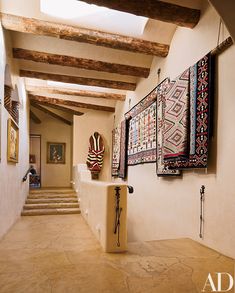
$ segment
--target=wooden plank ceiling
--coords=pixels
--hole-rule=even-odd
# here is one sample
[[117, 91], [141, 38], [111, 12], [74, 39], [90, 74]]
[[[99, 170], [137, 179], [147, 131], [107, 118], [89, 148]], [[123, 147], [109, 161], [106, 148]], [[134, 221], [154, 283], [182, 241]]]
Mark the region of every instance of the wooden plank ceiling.
[[[13, 58], [18, 60], [20, 68], [20, 76], [35, 81], [26, 85], [33, 110], [31, 110], [31, 119], [36, 123], [41, 123], [40, 118], [34, 113], [35, 109], [45, 113], [69, 125], [71, 122], [55, 113], [53, 108], [73, 115], [83, 115], [82, 109], [99, 111], [114, 112], [116, 102], [125, 100], [126, 91], [134, 91], [140, 78], [148, 78], [153, 57], [166, 58], [171, 47], [167, 43], [127, 36], [91, 29], [87, 29], [66, 24], [61, 24], [43, 20], [2, 13], [1, 18], [4, 29], [14, 32], [12, 54]], [[84, 2], [104, 6], [109, 8], [134, 14], [189, 28], [195, 27], [200, 17], [200, 10], [181, 6], [175, 4], [153, 0], [140, 1], [132, 0], [111, 1], [105, 0], [84, 0]], [[68, 49], [65, 54], [61, 53], [60, 46], [52, 46], [53, 52], [44, 45], [36, 49], [34, 44], [35, 38], [40, 38], [41, 42], [52, 42], [60, 39], [62, 48], [66, 43]], [[60, 82], [78, 85], [89, 86], [89, 90], [54, 86], [46, 83], [42, 86], [35, 80]], [[69, 49], [75, 47], [79, 49], [83, 46], [90, 46], [87, 51], [94, 50], [90, 58], [71, 53], [78, 51]], [[15, 35], [21, 38], [31, 38], [32, 42], [14, 42]], [[64, 68], [71, 68], [75, 74], [65, 74]], [[104, 53], [99, 55], [97, 48], [104, 47]], [[47, 66], [47, 70], [38, 70], [39, 66]], [[108, 101], [114, 106], [106, 106]]]

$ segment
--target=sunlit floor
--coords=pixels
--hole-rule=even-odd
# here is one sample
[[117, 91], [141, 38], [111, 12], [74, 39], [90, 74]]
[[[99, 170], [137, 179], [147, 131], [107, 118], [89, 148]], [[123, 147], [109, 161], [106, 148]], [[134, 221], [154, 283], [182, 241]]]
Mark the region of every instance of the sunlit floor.
[[17, 293], [55, 293], [78, 293], [87, 292], [92, 293], [107, 292], [118, 292], [122, 293], [129, 292], [137, 293], [141, 292], [168, 293], [188, 293], [201, 292], [209, 272], [213, 275], [216, 272], [228, 272], [234, 275], [234, 261], [212, 250], [206, 248], [189, 239], [154, 241], [139, 243], [130, 243], [128, 252], [124, 254], [104, 254], [99, 245], [81, 215], [61, 215], [59, 216], [45, 216], [25, 217], [21, 218], [4, 238], [0, 242], [0, 292]]

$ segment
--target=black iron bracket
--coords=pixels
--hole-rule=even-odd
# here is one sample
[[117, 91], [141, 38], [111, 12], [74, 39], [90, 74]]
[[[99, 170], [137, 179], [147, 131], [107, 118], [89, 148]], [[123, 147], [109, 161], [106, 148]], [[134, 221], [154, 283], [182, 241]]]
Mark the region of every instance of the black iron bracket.
[[200, 229], [199, 236], [202, 240], [203, 236], [204, 217], [204, 208], [205, 192], [205, 187], [206, 186], [202, 185], [200, 191]]
[[114, 230], [114, 234], [117, 234], [117, 246], [120, 247], [120, 228], [121, 224], [120, 220], [122, 209], [120, 206], [120, 192], [121, 188], [118, 186], [116, 187], [115, 188], [115, 198], [116, 202], [115, 211], [115, 221]]

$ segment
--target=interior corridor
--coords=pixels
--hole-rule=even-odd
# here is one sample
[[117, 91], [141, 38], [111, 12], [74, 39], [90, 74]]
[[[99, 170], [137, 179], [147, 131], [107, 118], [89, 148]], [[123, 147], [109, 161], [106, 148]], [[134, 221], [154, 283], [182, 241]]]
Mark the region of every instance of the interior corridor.
[[212, 275], [216, 272], [227, 272], [234, 276], [234, 261], [189, 239], [168, 240], [137, 243], [129, 243], [127, 254], [111, 254], [103, 253], [98, 243], [81, 215], [62, 215], [60, 216], [46, 216], [22, 217], [5, 236], [0, 243], [0, 293], [7, 293], [62, 293], [66, 292], [73, 293], [90, 292], [88, 293], [111, 292], [124, 293], [128, 292], [139, 293], [145, 292], [172, 293], [192, 293], [201, 292], [209, 271]]
[[124, 0], [0, 0], [0, 293], [172, 293], [235, 292], [235, 191], [234, 168], [235, 131], [230, 130], [235, 123], [235, 0], [148, 0], [144, 1]]

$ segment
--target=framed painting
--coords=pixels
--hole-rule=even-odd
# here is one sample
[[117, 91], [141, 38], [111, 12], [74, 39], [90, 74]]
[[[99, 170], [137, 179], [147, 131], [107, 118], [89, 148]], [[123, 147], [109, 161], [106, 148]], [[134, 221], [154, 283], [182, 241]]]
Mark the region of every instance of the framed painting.
[[65, 164], [65, 155], [66, 143], [48, 142], [47, 143], [47, 163], [50, 164]]
[[31, 154], [30, 154], [29, 158], [29, 162], [32, 164], [35, 164], [36, 162], [36, 156]]
[[15, 123], [10, 117], [8, 120], [8, 130], [7, 134], [8, 138], [7, 149], [7, 158], [8, 162], [18, 163], [18, 159], [19, 141], [19, 131], [18, 127]]

